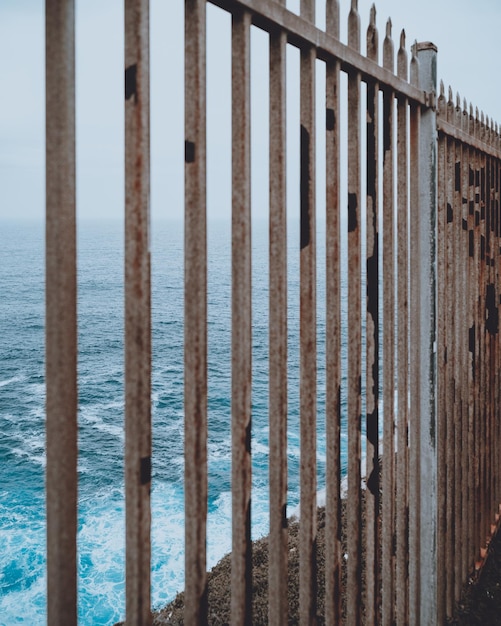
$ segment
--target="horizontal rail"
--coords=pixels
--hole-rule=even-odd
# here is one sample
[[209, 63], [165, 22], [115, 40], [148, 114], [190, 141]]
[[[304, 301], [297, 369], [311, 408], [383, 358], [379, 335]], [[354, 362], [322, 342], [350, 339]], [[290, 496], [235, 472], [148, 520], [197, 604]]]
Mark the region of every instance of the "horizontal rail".
[[314, 46], [318, 58], [324, 61], [339, 60], [341, 69], [346, 72], [359, 72], [363, 82], [378, 81], [382, 87], [388, 87], [412, 101], [430, 108], [434, 108], [435, 102], [435, 96], [415, 87], [343, 43], [331, 35], [317, 27], [273, 0], [208, 0], [213, 4], [233, 13], [240, 6], [250, 12], [253, 24], [269, 32], [281, 29], [287, 33], [288, 42], [297, 47]]
[[437, 128], [438, 132], [457, 140], [470, 147], [472, 147], [488, 155], [501, 160], [501, 151], [464, 131], [437, 115]]

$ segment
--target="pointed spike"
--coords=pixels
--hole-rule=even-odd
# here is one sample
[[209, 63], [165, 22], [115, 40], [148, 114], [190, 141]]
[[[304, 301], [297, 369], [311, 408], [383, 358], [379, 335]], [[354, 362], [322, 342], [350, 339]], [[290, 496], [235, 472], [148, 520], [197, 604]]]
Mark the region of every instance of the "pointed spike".
[[477, 121], [479, 121], [479, 111], [478, 107], [475, 107], [475, 116]]
[[449, 84], [448, 93], [448, 101], [451, 105], [453, 102], [453, 91], [451, 86]]
[[445, 88], [443, 78], [440, 82], [440, 97], [445, 98]]
[[419, 85], [419, 61], [417, 57], [417, 40], [415, 40], [411, 47], [411, 52], [410, 75], [410, 82], [413, 86], [418, 87]]
[[360, 51], [360, 17], [358, 11], [358, 0], [352, 0], [351, 7], [348, 17], [348, 46], [357, 51]]
[[391, 17], [389, 17], [386, 24], [386, 36], [387, 38], [391, 38], [392, 34], [392, 24]]
[[464, 98], [463, 103], [463, 110], [466, 114], [467, 113], [468, 107], [466, 98]]
[[370, 10], [370, 25], [373, 27], [377, 26], [376, 25], [376, 7], [374, 3], [373, 3]]
[[481, 123], [483, 126], [485, 122], [485, 118], [483, 110], [481, 112]]
[[473, 118], [474, 114], [473, 104], [470, 101], [469, 109], [470, 113], [470, 117]]
[[367, 31], [367, 57], [378, 64], [379, 42], [379, 37], [377, 28], [376, 23], [376, 8], [374, 3], [371, 8], [370, 18], [370, 22]]
[[460, 109], [461, 107], [461, 98], [459, 92], [457, 92], [456, 95], [456, 108]]
[[339, 11], [339, 0], [332, 0], [326, 3], [326, 28], [328, 33], [338, 39], [339, 39], [339, 28], [340, 24]]
[[400, 37], [400, 48], [403, 49], [405, 48], [406, 42], [406, 36], [405, 29], [402, 29]]

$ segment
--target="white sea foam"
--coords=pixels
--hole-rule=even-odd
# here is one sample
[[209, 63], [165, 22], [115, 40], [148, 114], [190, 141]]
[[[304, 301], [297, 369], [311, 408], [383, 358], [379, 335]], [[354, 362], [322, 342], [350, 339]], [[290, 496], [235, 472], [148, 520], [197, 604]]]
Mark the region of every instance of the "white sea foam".
[[25, 381], [26, 380], [26, 376], [25, 374], [21, 374], [15, 376], [8, 379], [2, 380], [0, 382], [0, 388], [4, 387], [8, 385], [16, 383]]
[[80, 411], [80, 418], [85, 422], [91, 425], [99, 431], [117, 438], [123, 441], [124, 439], [124, 430], [123, 425], [105, 421], [97, 411], [102, 412], [109, 410], [120, 408], [123, 406], [123, 403], [113, 403], [108, 405], [103, 405], [97, 408], [95, 407], [89, 408], [82, 408]]

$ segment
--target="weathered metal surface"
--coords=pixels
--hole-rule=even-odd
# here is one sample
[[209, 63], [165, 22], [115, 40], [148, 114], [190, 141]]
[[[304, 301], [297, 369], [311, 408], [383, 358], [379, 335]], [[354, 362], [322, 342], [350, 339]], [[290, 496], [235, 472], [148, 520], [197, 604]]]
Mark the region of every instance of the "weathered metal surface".
[[[421, 400], [419, 392], [419, 360], [418, 341], [413, 339], [413, 334], [419, 336], [420, 331], [419, 300], [420, 249], [418, 237], [420, 213], [419, 200], [420, 163], [419, 156], [419, 146], [421, 110], [416, 104], [410, 103], [410, 171], [414, 173], [410, 178], [410, 282], [409, 287], [410, 317], [409, 322], [410, 344], [410, 403], [411, 411], [409, 416], [410, 440], [409, 463], [409, 501], [411, 505], [409, 512], [409, 625], [414, 626], [420, 625], [419, 602], [419, 553], [420, 549], [419, 528], [420, 502], [419, 498], [420, 484], [419, 449], [417, 443], [419, 439], [419, 416], [421, 408]], [[412, 46], [412, 55], [410, 67], [410, 82], [417, 86], [419, 82], [419, 62], [417, 56], [417, 43]]]
[[[454, 452], [454, 525], [455, 547], [454, 553], [455, 563], [455, 601], [459, 601], [462, 585], [462, 548], [460, 544], [463, 524], [462, 507], [463, 496], [462, 483], [462, 475], [463, 469], [461, 464], [463, 443], [462, 438], [462, 404], [461, 400], [462, 388], [462, 347], [463, 343], [461, 335], [462, 331], [462, 306], [458, 299], [459, 289], [463, 288], [460, 279], [461, 255], [461, 231], [462, 223], [461, 200], [461, 173], [462, 145], [456, 140], [453, 144], [453, 170], [451, 174], [453, 181], [453, 191], [452, 200], [455, 216], [453, 232], [453, 254], [454, 272], [450, 274], [453, 287], [452, 299], [454, 303], [454, 320], [452, 381], [454, 427], [453, 428]], [[452, 120], [456, 128], [460, 126], [461, 112], [458, 104], [459, 96], [456, 94], [456, 101], [452, 114]]]
[[[341, 623], [341, 581], [342, 559], [341, 530], [341, 416], [340, 398], [341, 394], [341, 289], [340, 266], [340, 130], [340, 70], [338, 61], [329, 61], [326, 66], [326, 472], [327, 478], [326, 482], [325, 613], [326, 624], [337, 624]], [[339, 3], [335, 0], [330, 0], [327, 4], [326, 28], [333, 37], [339, 37]]]
[[286, 37], [284, 32], [270, 33], [270, 224], [269, 229], [270, 247], [269, 358], [269, 423], [270, 455], [269, 465], [270, 493], [269, 574], [269, 623], [275, 626], [288, 624], [287, 575], [288, 536], [286, 507], [287, 503], [287, 243], [286, 194]]
[[[366, 175], [367, 179], [366, 222], [366, 472], [366, 488], [365, 511], [366, 526], [365, 543], [365, 569], [366, 573], [365, 594], [365, 624], [375, 624], [379, 623], [380, 603], [380, 565], [381, 561], [380, 538], [380, 469], [379, 446], [379, 325], [379, 275], [380, 271], [379, 254], [379, 86], [377, 82], [370, 82], [367, 86], [367, 122]], [[377, 63], [379, 50], [378, 33], [376, 25], [376, 9], [374, 4], [371, 9], [370, 21], [367, 33], [367, 57]]]
[[207, 623], [206, 529], [207, 523], [207, 324], [207, 257], [206, 192], [206, 0], [186, 0], [185, 5], [185, 247], [185, 290], [184, 351], [185, 475], [185, 604], [184, 624], [193, 626]]
[[[315, 51], [311, 46], [301, 50], [300, 63], [300, 220], [300, 437], [301, 444], [300, 457], [300, 504], [301, 514], [300, 537], [300, 623], [304, 626], [316, 623], [316, 600], [317, 578], [316, 553], [317, 516], [316, 509], [316, 428], [317, 406], [316, 389], [317, 379], [316, 314], [316, 218], [315, 173]], [[301, 5], [301, 17], [311, 22], [315, 20], [314, 4], [313, 0], [302, 0]]]
[[265, 30], [272, 30], [278, 27], [287, 33], [289, 43], [301, 48], [311, 46], [315, 46], [317, 57], [325, 61], [338, 59], [343, 72], [359, 72], [363, 80], [375, 80], [403, 94], [413, 101], [425, 105], [432, 105], [432, 101], [427, 93], [415, 86], [400, 79], [360, 54], [360, 49], [356, 50], [349, 45], [344, 44], [327, 32], [315, 27], [311, 19], [303, 20], [303, 15], [299, 16], [273, 0], [210, 0], [211, 3], [231, 11], [238, 7], [244, 8], [252, 14], [253, 23]]
[[[447, 369], [447, 300], [446, 296], [447, 282], [447, 196], [446, 192], [447, 188], [447, 141], [445, 136], [438, 136], [438, 194], [437, 217], [437, 416], [438, 499], [437, 506], [437, 571], [438, 623], [444, 623], [447, 613], [447, 556], [447, 458], [447, 420], [446, 399]], [[438, 116], [446, 114], [446, 102], [443, 82], [441, 82], [437, 112]]]
[[[472, 504], [475, 500], [475, 381], [475, 358], [474, 335], [476, 319], [475, 312], [476, 289], [474, 232], [475, 226], [474, 210], [475, 192], [474, 183], [475, 179], [473, 165], [474, 167], [475, 150], [468, 145], [468, 215], [467, 219], [468, 231], [468, 256], [467, 279], [468, 317], [468, 349], [467, 353], [468, 399], [469, 426], [468, 431], [469, 467], [469, 482], [468, 486], [469, 498]], [[474, 567], [475, 559], [475, 507], [471, 506], [468, 516], [468, 540], [470, 565]], [[474, 130], [473, 112], [470, 104], [469, 112], [465, 107], [464, 114], [466, 118], [465, 125], [467, 132], [473, 136]]]
[[[394, 620], [395, 594], [395, 563], [394, 554], [395, 512], [394, 485], [395, 451], [394, 445], [395, 437], [395, 333], [395, 255], [394, 158], [394, 114], [395, 104], [393, 90], [383, 89], [383, 262], [383, 404], [384, 408], [383, 431], [382, 496], [383, 503], [382, 515], [382, 624], [391, 625]], [[394, 72], [394, 47], [391, 31], [391, 20], [387, 20], [386, 35], [383, 45], [383, 66], [389, 71]]]
[[[396, 586], [395, 620], [397, 624], [408, 623], [408, 511], [409, 505], [407, 484], [408, 480], [408, 423], [409, 409], [408, 405], [409, 389], [409, 341], [408, 337], [409, 321], [408, 301], [409, 295], [408, 274], [409, 268], [408, 255], [409, 251], [408, 184], [408, 100], [399, 96], [397, 106], [397, 162], [398, 166], [397, 193], [397, 257], [398, 261], [397, 278], [397, 350], [398, 400], [396, 421], [397, 429], [397, 449], [395, 457], [396, 466], [395, 470], [396, 518], [395, 522], [396, 534]], [[408, 80], [408, 58], [405, 46], [405, 32], [402, 30], [397, 60], [397, 74], [404, 80]]]
[[151, 512], [150, 507], [151, 475], [151, 313], [149, 212], [150, 196], [149, 75], [149, 6], [147, 0], [126, 0], [125, 5], [125, 474], [126, 496], [126, 624], [137, 626], [151, 624], [150, 597]]
[[[419, 343], [418, 370], [420, 401], [419, 423], [420, 471], [421, 478], [420, 491], [420, 553], [419, 557], [420, 579], [420, 619], [422, 624], [430, 624], [435, 621], [437, 612], [436, 581], [436, 541], [435, 537], [437, 518], [436, 396], [435, 397], [436, 381], [436, 278], [435, 274], [437, 182], [436, 177], [436, 112], [425, 108], [422, 112], [420, 127], [420, 164], [419, 168], [420, 188], [419, 200], [420, 208], [420, 227], [418, 232], [410, 235], [419, 237], [419, 300], [414, 301], [420, 317], [419, 334], [410, 339]], [[420, 62], [420, 85], [422, 89], [432, 92], [436, 91], [436, 48], [431, 44], [418, 44], [417, 52]]]
[[47, 623], [56, 626], [65, 626], [77, 623], [77, 586], [76, 545], [77, 523], [77, 353], [75, 171], [75, 10], [73, 1], [48, 0], [45, 4], [46, 52], [46, 287], [45, 295], [46, 317], [45, 326], [46, 432], [47, 592]]
[[437, 130], [442, 133], [463, 143], [463, 144], [476, 149], [486, 154], [498, 159], [501, 158], [500, 147], [487, 144], [477, 137], [473, 136], [470, 132], [466, 132], [462, 128], [458, 128], [453, 124], [440, 116], [437, 120]]
[[238, 10], [233, 13], [232, 32], [232, 408], [232, 576], [231, 623], [236, 626], [251, 624], [252, 572], [251, 520], [251, 397], [252, 351], [251, 278], [250, 127], [250, 13]]
[[[482, 449], [481, 426], [482, 420], [480, 391], [481, 387], [481, 325], [482, 313], [480, 303], [480, 297], [481, 289], [479, 272], [481, 263], [480, 200], [480, 153], [476, 149], [473, 168], [474, 186], [474, 204], [475, 226], [474, 238], [476, 259], [475, 268], [475, 289], [474, 293], [475, 323], [474, 347], [475, 351], [475, 395], [476, 431], [475, 436], [476, 442], [475, 467], [476, 481], [475, 498], [477, 502], [475, 532], [475, 543], [478, 559], [482, 545], [481, 521], [482, 517], [481, 504], [481, 459]], [[478, 108], [471, 115], [473, 127], [473, 132], [475, 139], [480, 139], [479, 118]]]
[[[361, 164], [361, 148], [360, 144], [361, 128], [361, 78], [359, 72], [353, 72], [348, 75], [348, 252], [348, 344], [350, 348], [348, 354], [347, 399], [348, 441], [348, 489], [347, 512], [347, 550], [348, 554], [347, 575], [347, 622], [349, 626], [359, 624], [361, 620], [361, 424], [361, 375], [362, 334], [361, 329]], [[360, 51], [360, 20], [357, 0], [352, 0], [348, 21], [348, 44], [354, 50]]]
[[[445, 416], [448, 441], [454, 442], [455, 415], [454, 382], [455, 319], [456, 313], [454, 293], [454, 263], [455, 259], [454, 230], [458, 219], [457, 214], [454, 210], [454, 182], [455, 160], [455, 145], [452, 138], [446, 137], [447, 153], [446, 152], [445, 192], [447, 205], [446, 226], [446, 281], [444, 286], [446, 305], [446, 313], [445, 338], [447, 350], [447, 366], [445, 370]], [[451, 614], [455, 605], [455, 582], [456, 578], [455, 561], [455, 534], [456, 530], [455, 493], [455, 445], [448, 445], [446, 452], [447, 479], [446, 524], [446, 540], [447, 546], [446, 567], [449, 574], [447, 578], [446, 601], [447, 613]], [[454, 111], [452, 91], [449, 87], [446, 109], [447, 118], [452, 122]]]
[[[464, 583], [465, 577], [465, 572], [471, 571], [472, 561], [469, 557], [471, 546], [468, 540], [469, 520], [470, 511], [474, 506], [470, 499], [468, 484], [470, 473], [468, 469], [469, 461], [471, 457], [469, 445], [469, 393], [468, 364], [469, 305], [468, 298], [468, 261], [469, 244], [468, 225], [469, 147], [463, 144], [462, 149], [461, 172], [460, 206], [461, 224], [460, 268], [459, 279], [462, 284], [462, 298], [459, 294], [462, 309], [461, 324], [461, 358], [462, 370], [461, 375], [462, 437], [462, 457], [461, 462], [463, 470], [462, 476], [463, 506], [462, 512], [463, 524], [461, 541], [462, 545], [462, 558], [463, 564], [462, 577]], [[466, 109], [466, 102], [462, 108], [460, 105], [460, 118], [458, 122], [464, 131], [468, 131], [468, 123]]]

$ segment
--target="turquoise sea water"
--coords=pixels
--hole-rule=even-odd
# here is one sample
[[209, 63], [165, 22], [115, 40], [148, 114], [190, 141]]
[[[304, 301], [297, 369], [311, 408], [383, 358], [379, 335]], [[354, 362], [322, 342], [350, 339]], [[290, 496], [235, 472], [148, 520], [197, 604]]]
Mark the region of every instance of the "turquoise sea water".
[[[123, 231], [120, 223], [83, 223], [78, 234], [79, 394], [79, 525], [78, 529], [79, 623], [89, 625], [111, 624], [124, 617], [123, 395]], [[44, 225], [7, 222], [0, 224], [0, 432], [0, 626], [45, 623], [44, 394]], [[153, 381], [152, 597], [155, 608], [162, 605], [183, 588], [184, 564], [183, 455], [183, 224], [164, 223], [152, 225]], [[230, 549], [231, 531], [230, 459], [231, 250], [229, 223], [211, 222], [209, 228], [209, 489], [208, 564], [210, 568]], [[267, 533], [268, 491], [268, 270], [267, 223], [253, 224], [253, 403], [252, 432], [253, 478], [252, 521], [254, 539]], [[289, 239], [289, 514], [299, 501], [299, 315], [299, 234], [292, 230]], [[325, 306], [323, 261], [318, 264], [318, 485], [324, 484], [324, 334]], [[321, 238], [319, 240], [319, 260], [323, 259]]]

